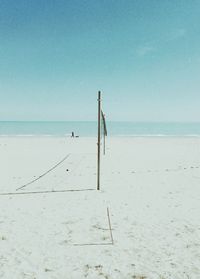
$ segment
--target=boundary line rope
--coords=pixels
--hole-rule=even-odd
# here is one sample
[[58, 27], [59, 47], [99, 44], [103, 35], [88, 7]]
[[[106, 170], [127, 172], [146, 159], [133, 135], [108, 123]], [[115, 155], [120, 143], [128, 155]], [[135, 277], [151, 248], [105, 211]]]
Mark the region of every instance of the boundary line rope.
[[40, 179], [53, 170], [65, 161], [71, 154], [70, 152], [69, 154], [67, 154], [64, 158], [51, 168], [41, 175], [28, 183], [23, 185], [16, 189], [16, 191], [20, 190], [32, 184], [36, 181]]

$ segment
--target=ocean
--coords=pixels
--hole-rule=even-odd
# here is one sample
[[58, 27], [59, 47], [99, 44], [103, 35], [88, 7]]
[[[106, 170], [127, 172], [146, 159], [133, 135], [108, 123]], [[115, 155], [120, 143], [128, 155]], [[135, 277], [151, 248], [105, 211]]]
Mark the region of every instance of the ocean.
[[[70, 136], [72, 131], [79, 136], [97, 136], [97, 122], [93, 121], [50, 121], [46, 122], [42, 121], [0, 121], [0, 136]], [[200, 123], [180, 123], [142, 122], [116, 122], [108, 121], [107, 124], [108, 136], [200, 136]]]

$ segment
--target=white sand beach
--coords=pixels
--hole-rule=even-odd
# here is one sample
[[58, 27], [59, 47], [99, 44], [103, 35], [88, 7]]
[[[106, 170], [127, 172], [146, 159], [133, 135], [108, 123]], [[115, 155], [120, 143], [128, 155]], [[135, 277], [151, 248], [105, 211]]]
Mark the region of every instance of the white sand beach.
[[[96, 138], [16, 137], [0, 137], [0, 278], [7, 279], [81, 279], [85, 278], [90, 279], [102, 278], [111, 279], [200, 279], [200, 137], [195, 137], [128, 137], [108, 138], [106, 148], [106, 156], [102, 155], [101, 176], [101, 190], [96, 192]], [[111, 231], [109, 225], [109, 216], [110, 220]]]

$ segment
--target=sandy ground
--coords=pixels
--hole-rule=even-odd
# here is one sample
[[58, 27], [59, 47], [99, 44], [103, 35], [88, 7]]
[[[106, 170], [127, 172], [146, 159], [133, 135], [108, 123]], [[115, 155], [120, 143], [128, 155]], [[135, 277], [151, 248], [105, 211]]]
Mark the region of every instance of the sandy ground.
[[[166, 279], [200, 279], [200, 138], [170, 138], [164, 137], [150, 138], [109, 138], [107, 142], [106, 155], [102, 159], [101, 191], [96, 191], [96, 138], [90, 138], [7, 138], [1, 137], [0, 142], [0, 278], [11, 279], [81, 279], [85, 278], [92, 279], [98, 278], [115, 279], [141, 279], [145, 278]], [[108, 213], [109, 213], [114, 243], [112, 241]]]

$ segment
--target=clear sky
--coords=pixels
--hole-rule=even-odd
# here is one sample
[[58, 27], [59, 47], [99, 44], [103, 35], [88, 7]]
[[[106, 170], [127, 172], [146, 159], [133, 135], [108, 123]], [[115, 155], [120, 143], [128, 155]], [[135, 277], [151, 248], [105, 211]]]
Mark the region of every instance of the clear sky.
[[194, 0], [97, 0], [0, 0], [0, 120], [95, 120], [97, 107], [97, 91], [102, 89], [103, 95], [104, 108], [108, 120], [152, 121], [200, 121], [200, 0]]

